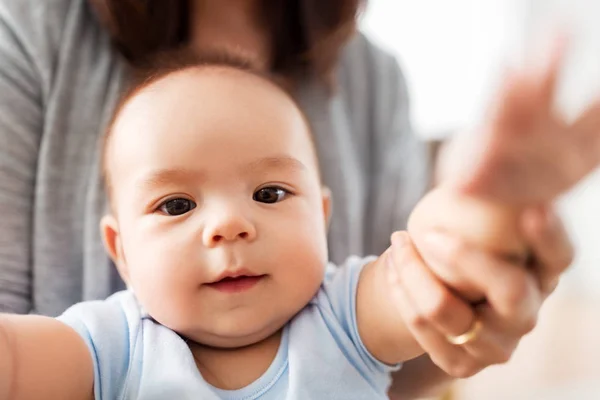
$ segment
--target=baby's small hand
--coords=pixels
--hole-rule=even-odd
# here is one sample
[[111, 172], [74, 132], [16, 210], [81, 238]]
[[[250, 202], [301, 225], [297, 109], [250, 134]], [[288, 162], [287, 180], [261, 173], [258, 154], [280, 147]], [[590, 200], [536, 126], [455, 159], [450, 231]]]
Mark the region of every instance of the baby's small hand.
[[425, 196], [413, 211], [408, 223], [408, 231], [423, 260], [449, 285], [457, 289], [463, 298], [474, 302], [482, 299], [483, 295], [481, 291], [471, 285], [460, 276], [457, 271], [446, 268], [440, 268], [436, 263], [436, 254], [432, 254], [430, 242], [436, 240], [441, 234], [459, 239], [462, 242], [486, 252], [493, 256], [499, 256], [510, 261], [523, 262], [527, 259], [527, 244], [520, 231], [519, 221], [520, 215], [519, 209], [490, 202], [462, 194], [452, 187], [442, 185]]

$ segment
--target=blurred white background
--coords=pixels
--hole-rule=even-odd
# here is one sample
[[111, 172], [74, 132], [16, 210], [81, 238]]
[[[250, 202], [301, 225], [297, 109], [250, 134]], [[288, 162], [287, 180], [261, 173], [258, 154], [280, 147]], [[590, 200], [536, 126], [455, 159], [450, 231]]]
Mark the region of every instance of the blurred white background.
[[[427, 138], [439, 138], [451, 132], [470, 127], [480, 119], [505, 67], [539, 59], [550, 33], [560, 27], [565, 28], [571, 39], [567, 61], [561, 83], [557, 104], [569, 117], [577, 114], [593, 97], [600, 98], [600, 0], [370, 0], [361, 28], [376, 42], [397, 56], [407, 78], [411, 94], [413, 122], [419, 134]], [[508, 365], [494, 368], [457, 386], [456, 395], [459, 399], [600, 399], [600, 170], [583, 182], [561, 200], [559, 207], [574, 240], [578, 253], [576, 261], [561, 283], [555, 295], [543, 309], [538, 328], [524, 340], [513, 360]]]

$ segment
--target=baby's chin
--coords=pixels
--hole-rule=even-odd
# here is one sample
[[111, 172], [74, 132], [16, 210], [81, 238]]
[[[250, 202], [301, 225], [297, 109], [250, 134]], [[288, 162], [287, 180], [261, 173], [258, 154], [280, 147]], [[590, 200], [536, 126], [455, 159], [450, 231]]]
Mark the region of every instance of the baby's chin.
[[288, 320], [261, 326], [246, 326], [236, 330], [216, 332], [212, 330], [185, 333], [186, 332], [175, 331], [184, 337], [200, 345], [214, 348], [229, 349], [233, 349], [245, 347], [257, 344], [279, 333], [283, 328]]

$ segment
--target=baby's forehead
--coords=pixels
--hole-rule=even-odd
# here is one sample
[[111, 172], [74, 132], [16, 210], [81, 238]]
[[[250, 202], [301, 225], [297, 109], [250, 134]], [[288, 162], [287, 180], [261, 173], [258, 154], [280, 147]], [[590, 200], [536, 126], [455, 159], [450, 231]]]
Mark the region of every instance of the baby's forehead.
[[[117, 145], [120, 149], [118, 158], [127, 157], [129, 152], [139, 151], [139, 147], [131, 146], [132, 135], [141, 147], [153, 136], [164, 134], [174, 137], [178, 134], [177, 130], [189, 128], [176, 119], [190, 118], [189, 129], [197, 127], [197, 116], [202, 114], [204, 119], [221, 119], [224, 124], [234, 124], [236, 118], [245, 112], [250, 115], [246, 120], [252, 125], [258, 125], [275, 124], [279, 121], [295, 120], [294, 124], [287, 122], [283, 126], [294, 126], [302, 131], [303, 142], [308, 139], [312, 161], [318, 169], [310, 128], [300, 108], [291, 96], [273, 82], [249, 72], [226, 67], [196, 67], [174, 72], [163, 77], [135, 91], [123, 105], [116, 116], [110, 135], [117, 136], [109, 139], [110, 147]], [[107, 161], [115, 156], [115, 152], [107, 148], [105, 156], [105, 175], [109, 178], [112, 162]], [[239, 134], [248, 134], [252, 131], [251, 127], [238, 126]], [[124, 145], [123, 138], [130, 145]]]
[[303, 114], [295, 100], [280, 87], [268, 79], [255, 73], [226, 66], [199, 65], [163, 74], [157, 78], [153, 77], [135, 88], [126, 95], [117, 108], [107, 133], [107, 142], [112, 136], [119, 135], [122, 130], [130, 130], [132, 124], [163, 119], [209, 112], [224, 117], [238, 113], [245, 108], [271, 110], [275, 113], [284, 113], [293, 119], [298, 118], [306, 122]]
[[208, 102], [223, 101], [231, 101], [237, 98], [252, 97], [261, 102], [270, 101], [275, 97], [278, 102], [282, 102], [295, 106], [295, 102], [281, 89], [267, 79], [248, 72], [220, 66], [202, 66], [173, 72], [135, 90], [131, 96], [124, 103], [120, 112], [124, 113], [131, 108], [148, 108], [165, 107], [165, 103], [174, 103], [181, 109], [186, 103], [200, 107]]

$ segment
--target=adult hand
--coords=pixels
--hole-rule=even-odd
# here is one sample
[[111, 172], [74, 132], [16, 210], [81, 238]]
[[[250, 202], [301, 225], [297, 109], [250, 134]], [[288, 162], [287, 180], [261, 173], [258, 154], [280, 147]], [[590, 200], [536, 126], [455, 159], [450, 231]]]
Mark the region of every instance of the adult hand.
[[[395, 303], [414, 337], [433, 362], [448, 374], [457, 378], [469, 377], [490, 365], [506, 362], [510, 358], [521, 338], [534, 328], [540, 308], [544, 300], [554, 289], [559, 276], [571, 262], [573, 251], [560, 220], [550, 210], [530, 209], [523, 214], [522, 222], [523, 234], [535, 256], [536, 262], [527, 268], [517, 261], [507, 261], [503, 256], [495, 254], [466, 242], [459, 237], [435, 233], [419, 238], [419, 250], [405, 231], [393, 234], [391, 257], [393, 261], [389, 276], [394, 288]], [[463, 298], [458, 288], [438, 277], [451, 276], [459, 283], [468, 282], [467, 286], [478, 288], [486, 302], [475, 306]], [[448, 338], [459, 336], [471, 330], [476, 323], [480, 326], [475, 338], [467, 343], [460, 345], [452, 344]], [[429, 254], [427, 264], [419, 253]]]
[[[600, 163], [600, 101], [572, 123], [567, 123], [553, 108], [555, 88], [563, 51], [558, 47], [545, 72], [537, 74], [531, 71], [513, 74], [507, 78], [479, 136], [455, 140], [440, 162], [442, 182], [464, 195], [513, 206], [520, 238], [513, 245], [522, 241], [530, 253], [527, 263], [517, 257], [506, 257], [506, 253], [493, 251], [459, 235], [443, 234], [440, 230], [411, 232], [411, 239], [405, 232], [393, 235], [392, 255], [394, 268], [390, 268], [390, 279], [396, 282], [397, 304], [415, 338], [436, 364], [452, 377], [468, 377], [490, 365], [504, 362], [509, 359], [521, 338], [535, 326], [539, 310], [546, 298], [555, 288], [561, 273], [571, 264], [573, 249], [561, 222], [550, 206], [557, 196], [571, 187]], [[466, 332], [475, 334], [461, 337], [469, 343], [457, 344], [450, 343]]]
[[440, 159], [440, 174], [443, 180], [450, 180], [467, 194], [493, 199], [497, 201], [519, 205], [547, 203], [570, 188], [600, 164], [600, 98], [573, 122], [568, 122], [554, 108], [555, 93], [563, 57], [563, 44], [557, 44], [552, 57], [545, 71], [531, 69], [526, 71], [512, 73], [506, 76], [501, 89], [483, 125], [477, 131], [477, 135], [460, 135], [452, 141]]

